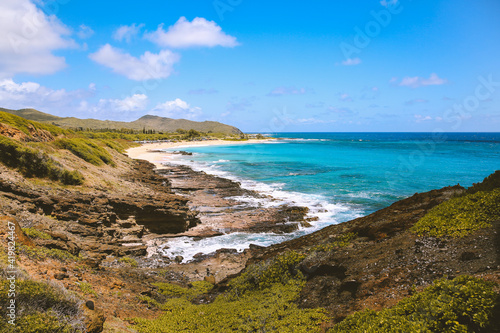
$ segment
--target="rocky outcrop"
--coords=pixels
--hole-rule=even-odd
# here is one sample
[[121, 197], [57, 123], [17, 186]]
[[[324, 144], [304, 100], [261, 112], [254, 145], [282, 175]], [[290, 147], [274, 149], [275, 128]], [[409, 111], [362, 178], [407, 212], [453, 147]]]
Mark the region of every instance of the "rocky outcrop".
[[500, 221], [494, 222], [492, 228], [485, 229], [463, 238], [448, 238], [420, 237], [408, 230], [432, 208], [454, 196], [463, 193], [465, 189], [459, 186], [454, 186], [415, 195], [367, 216], [337, 225], [333, 225], [311, 234], [266, 248], [253, 249], [253, 256], [247, 264], [261, 261], [291, 250], [301, 251], [323, 244], [328, 244], [331, 240], [348, 233], [355, 233], [355, 237], [348, 246], [331, 251], [317, 251], [302, 262], [300, 268], [308, 279], [298, 301], [301, 307], [310, 308], [322, 307], [326, 308], [335, 321], [340, 321], [347, 315], [366, 308], [378, 310], [393, 305], [399, 300], [428, 285], [438, 278], [446, 277], [451, 278], [464, 274], [469, 274], [500, 282]]
[[9, 125], [2, 123], [0, 123], [0, 135], [8, 137], [15, 140], [22, 141], [26, 141], [27, 138], [29, 138], [28, 135], [21, 131]]
[[285, 233], [292, 232], [298, 229], [300, 225], [307, 225], [308, 218], [306, 216], [308, 212], [308, 208], [285, 205], [277, 205], [273, 207], [267, 207], [257, 204], [249, 204], [238, 199], [243, 197], [247, 201], [274, 200], [256, 192], [242, 188], [240, 183], [227, 179], [195, 171], [186, 166], [170, 165], [163, 169], [157, 171], [171, 183], [172, 190], [188, 199], [188, 205], [193, 211], [197, 211], [200, 224], [183, 235], [190, 236], [208, 236], [220, 234], [222, 229], [225, 232], [266, 232]]
[[[42, 214], [53, 217], [59, 221], [67, 222], [63, 230], [59, 230], [48, 232], [55, 238], [51, 240], [38, 240], [38, 244], [50, 248], [66, 250], [73, 254], [77, 254], [82, 250], [100, 254], [129, 255], [146, 255], [146, 247], [142, 238], [146, 234], [172, 234], [184, 232], [198, 223], [195, 213], [191, 211], [187, 205], [187, 199], [171, 193], [168, 181], [154, 173], [152, 164], [142, 161], [137, 161], [132, 172], [138, 174], [134, 181], [145, 183], [154, 190], [146, 194], [138, 193], [109, 193], [102, 191], [84, 193], [77, 190], [32, 188], [12, 182], [0, 182], [0, 193], [7, 198], [19, 203], [29, 212]], [[125, 178], [132, 179], [133, 174], [127, 174]]]
[[2, 135], [19, 141], [28, 142], [47, 142], [55, 140], [51, 133], [45, 130], [35, 128], [33, 125], [29, 124], [27, 129], [29, 133], [29, 135], [23, 132], [18, 129], [4, 123], [0, 123], [0, 135]]

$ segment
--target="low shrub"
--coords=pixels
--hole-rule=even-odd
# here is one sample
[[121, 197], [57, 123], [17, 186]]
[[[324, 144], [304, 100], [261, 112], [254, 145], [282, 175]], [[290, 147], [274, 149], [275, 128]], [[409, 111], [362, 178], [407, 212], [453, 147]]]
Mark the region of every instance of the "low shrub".
[[279, 283], [273, 284], [263, 290], [250, 291], [237, 300], [225, 295], [219, 295], [213, 303], [197, 305], [191, 303], [185, 298], [172, 298], [160, 307], [166, 312], [156, 320], [150, 320], [139, 318], [133, 319], [135, 329], [143, 333], [190, 332], [267, 332], [271, 331], [284, 332], [319, 332], [319, 324], [327, 318], [321, 309], [299, 309], [294, 302], [297, 298], [303, 285], [302, 282], [291, 281], [284, 285]]
[[181, 286], [169, 283], [153, 283], [153, 285], [157, 287], [160, 293], [166, 296], [171, 297], [184, 297], [190, 299], [206, 293], [210, 291], [214, 287], [211, 283], [202, 280], [203, 281], [196, 281], [192, 282], [190, 288], [181, 287]]
[[350, 232], [351, 233], [342, 234], [337, 237], [337, 238], [330, 242], [323, 244], [316, 245], [309, 249], [309, 252], [328, 252], [338, 248], [341, 248], [349, 245], [353, 239], [354, 239], [358, 236], [354, 233]]
[[60, 319], [54, 311], [49, 311], [45, 313], [39, 312], [34, 314], [23, 316], [16, 321], [15, 328], [8, 332], [31, 333], [53, 333], [55, 332], [62, 333], [81, 332], [81, 330], [76, 329], [67, 322]]
[[37, 229], [33, 228], [22, 228], [23, 232], [27, 235], [32, 238], [36, 238], [48, 240], [53, 238], [52, 237], [46, 233]]
[[461, 276], [451, 280], [439, 280], [423, 291], [401, 301], [394, 307], [377, 312], [370, 310], [359, 312], [349, 316], [334, 327], [332, 331], [337, 333], [374, 332], [386, 333], [399, 332], [472, 332], [487, 331], [490, 326], [494, 308], [498, 303], [498, 295], [494, 290], [494, 283], [469, 276]]
[[469, 187], [466, 192], [466, 193], [471, 194], [473, 194], [480, 191], [490, 191], [495, 189], [500, 188], [500, 170], [498, 170], [491, 174], [482, 181], [483, 182], [473, 184], [473, 186]]
[[119, 259], [118, 262], [124, 263], [130, 265], [132, 267], [137, 267], [138, 265], [137, 261], [135, 259], [128, 257], [123, 257]]
[[23, 145], [16, 141], [0, 135], [0, 161], [7, 166], [18, 170], [24, 177], [32, 177], [47, 178], [59, 181], [67, 185], [78, 185], [82, 184], [84, 179], [80, 172], [76, 171], [70, 171], [64, 168], [45, 153]]
[[44, 260], [50, 258], [58, 260], [64, 262], [79, 261], [82, 259], [79, 257], [74, 255], [67, 251], [58, 249], [50, 249], [43, 247], [32, 247], [21, 245], [18, 248], [19, 252], [23, 254], [32, 259], [39, 260]]
[[110, 148], [120, 153], [124, 153], [125, 152], [125, 148], [122, 144], [115, 140], [101, 140], [102, 144], [103, 143]]
[[[81, 306], [82, 302], [63, 288], [43, 282], [38, 282], [27, 279], [18, 279], [16, 282], [16, 311], [17, 315], [14, 326], [3, 320], [0, 321], [0, 331], [5, 332], [27, 333], [78, 332], [83, 332], [83, 324], [82, 326], [83, 312]], [[5, 280], [0, 282], [0, 307], [5, 309], [10, 301], [9, 292], [9, 281]]]
[[94, 290], [91, 284], [87, 282], [76, 282], [76, 283], [81, 291], [85, 294], [91, 294], [95, 296], [96, 297], [98, 297], [98, 295]]
[[105, 163], [112, 166], [116, 166], [110, 154], [102, 147], [93, 142], [89, 139], [81, 138], [62, 138], [64, 139], [59, 139], [54, 142], [55, 145], [60, 148], [69, 150], [71, 152], [76, 156], [93, 165], [99, 166]]
[[19, 116], [6, 112], [0, 111], [0, 123], [7, 124], [18, 129], [28, 135], [30, 135], [29, 128], [31, 127], [37, 129], [45, 130], [51, 133], [52, 135], [57, 136], [57, 135], [70, 133], [70, 131], [61, 128], [56, 126], [42, 123], [35, 121], [28, 120]]
[[297, 280], [301, 281], [305, 278], [302, 273], [298, 268], [298, 265], [306, 256], [295, 251], [289, 251], [277, 256], [271, 260], [256, 264], [251, 265], [245, 269], [244, 273], [230, 281], [229, 284], [232, 293], [236, 296], [242, 295], [249, 291], [265, 289], [276, 283], [285, 284], [292, 280]]
[[433, 208], [410, 229], [419, 235], [426, 235], [438, 237], [448, 236], [455, 237], [464, 237], [479, 229], [490, 227], [490, 222], [500, 218], [500, 189], [495, 189], [488, 192], [479, 192], [458, 197], [453, 198]]

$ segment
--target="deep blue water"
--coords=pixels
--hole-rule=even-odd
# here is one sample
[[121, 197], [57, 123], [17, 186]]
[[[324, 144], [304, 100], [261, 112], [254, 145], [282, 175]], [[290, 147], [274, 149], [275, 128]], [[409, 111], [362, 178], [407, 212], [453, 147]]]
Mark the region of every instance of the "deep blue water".
[[[368, 214], [415, 193], [457, 184], [467, 187], [482, 180], [500, 167], [500, 133], [443, 133], [439, 134], [425, 133], [279, 133], [271, 136], [280, 139], [269, 143], [183, 148], [195, 155], [179, 157], [178, 163], [186, 164], [200, 170], [237, 180], [245, 187], [260, 191], [279, 199], [278, 203], [284, 202], [310, 206], [312, 215], [320, 216], [320, 220], [312, 230], [304, 230], [295, 236], [317, 229], [329, 224], [337, 223]], [[273, 205], [277, 202], [259, 202], [246, 198], [239, 198], [255, 205]], [[252, 243], [268, 244], [282, 239], [259, 241], [260, 237]]]

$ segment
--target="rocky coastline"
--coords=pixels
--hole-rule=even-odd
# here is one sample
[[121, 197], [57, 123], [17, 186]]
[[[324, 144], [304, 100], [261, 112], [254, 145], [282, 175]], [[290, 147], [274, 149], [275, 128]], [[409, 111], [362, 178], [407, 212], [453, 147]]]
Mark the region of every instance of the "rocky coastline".
[[[26, 182], [22, 176], [0, 164], [0, 214], [14, 220], [25, 232], [19, 231], [25, 237], [19, 256], [18, 264], [23, 273], [42, 281], [56, 281], [65, 289], [82, 293], [82, 285], [92, 285], [92, 291], [83, 293], [93, 308], [85, 318], [89, 332], [131, 332], [125, 319], [133, 317], [155, 318], [162, 312], [156, 307], [146, 306], [139, 300], [144, 297], [160, 301], [165, 299], [154, 283], [166, 282], [188, 286], [194, 281], [204, 280], [216, 285], [211, 292], [194, 300], [200, 304], [209, 303], [229, 288], [229, 282], [247, 267], [288, 253], [323, 246], [347, 233], [355, 236], [346, 247], [333, 251], [319, 251], [300, 263], [300, 270], [306, 280], [297, 303], [301, 309], [325, 308], [332, 320], [322, 328], [326, 330], [350, 314], [367, 308], [377, 310], [391, 306], [442, 277], [450, 278], [464, 274], [480, 277], [489, 281], [500, 282], [500, 221], [493, 222], [492, 227], [460, 239], [422, 237], [410, 232], [411, 227], [435, 206], [463, 193], [465, 189], [458, 185], [415, 195], [367, 216], [329, 227], [305, 236], [268, 247], [252, 246], [241, 254], [231, 249], [222, 249], [210, 255], [200, 255], [190, 263], [181, 263], [182, 258], [168, 258], [155, 251], [156, 247], [169, 238], [184, 236], [203, 238], [218, 235], [223, 232], [263, 232], [286, 233], [308, 223], [307, 208], [283, 206], [268, 208], [244, 206], [235, 197], [261, 198], [261, 194], [243, 189], [238, 183], [181, 166], [170, 165], [160, 170], [147, 161], [131, 159], [123, 155], [115, 154], [118, 167], [104, 171], [108, 188], [97, 181], [93, 187], [52, 186], [48, 183]], [[49, 251], [69, 253], [72, 257], [61, 258]]]

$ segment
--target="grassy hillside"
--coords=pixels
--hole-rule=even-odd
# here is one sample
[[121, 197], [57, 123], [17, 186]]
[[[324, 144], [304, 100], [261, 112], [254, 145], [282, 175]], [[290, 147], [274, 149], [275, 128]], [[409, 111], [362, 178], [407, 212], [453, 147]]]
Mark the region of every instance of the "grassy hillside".
[[62, 118], [45, 113], [44, 113], [34, 109], [27, 109], [13, 110], [2, 108], [0, 108], [0, 111], [5, 112], [11, 113], [24, 118], [27, 119], [40, 122], [47, 121], [55, 121]]
[[[68, 131], [56, 126], [48, 124], [41, 123], [37, 120], [33, 119], [31, 120], [27, 120], [30, 118], [19, 115], [12, 114], [14, 113], [3, 111], [7, 109], [0, 108], [0, 123], [6, 124], [15, 128], [18, 129], [25, 134], [30, 135], [33, 131], [40, 130], [44, 130], [49, 132], [53, 135], [56, 135], [69, 133]], [[26, 113], [28, 115], [32, 114], [30, 109], [22, 109], [20, 114]], [[37, 118], [43, 118], [44, 113], [40, 112], [41, 116]], [[32, 111], [39, 112], [34, 110]]]
[[79, 128], [96, 130], [101, 129], [108, 129], [112, 130], [129, 129], [140, 131], [141, 130], [154, 130], [157, 132], [174, 132], [178, 129], [188, 130], [192, 129], [198, 131], [208, 133], [222, 133], [228, 135], [238, 135], [243, 133], [238, 128], [217, 122], [211, 121], [198, 122], [184, 119], [174, 119], [148, 115], [144, 116], [137, 120], [130, 122], [126, 122], [91, 119], [81, 119], [73, 117], [58, 117], [32, 109], [28, 109], [12, 110], [0, 108], [0, 111], [7, 112], [30, 120], [53, 124], [61, 127], [75, 129]]
[[[40, 122], [23, 118], [12, 113], [0, 111], [0, 162], [8, 167], [15, 169], [25, 177], [32, 178], [44, 178], [58, 181], [67, 185], [80, 185], [84, 183], [85, 177], [79, 170], [88, 168], [88, 164], [100, 167], [104, 164], [115, 168], [116, 164], [112, 156], [114, 152], [122, 153], [130, 146], [135, 145], [134, 141], [174, 140], [196, 140], [218, 138], [235, 138], [226, 134], [201, 132], [194, 129], [169, 132], [158, 132], [158, 130], [144, 130], [149, 126], [156, 124], [166, 127], [163, 123], [169, 123], [172, 128], [179, 126], [188, 126], [190, 122], [182, 120], [175, 120], [152, 116], [143, 117], [134, 125], [137, 130], [131, 129], [114, 129], [106, 128], [98, 130], [86, 129], [65, 129], [46, 122]], [[37, 119], [55, 119], [51, 116], [31, 109], [24, 109], [15, 112]], [[106, 126], [112, 123], [119, 128], [118, 124], [133, 124], [131, 123], [105, 122], [91, 119], [89, 124]], [[220, 130], [217, 123], [207, 122], [207, 126], [200, 128], [210, 128], [216, 131]], [[75, 118], [58, 118], [79, 121], [83, 121]], [[72, 154], [79, 159], [70, 158]]]

